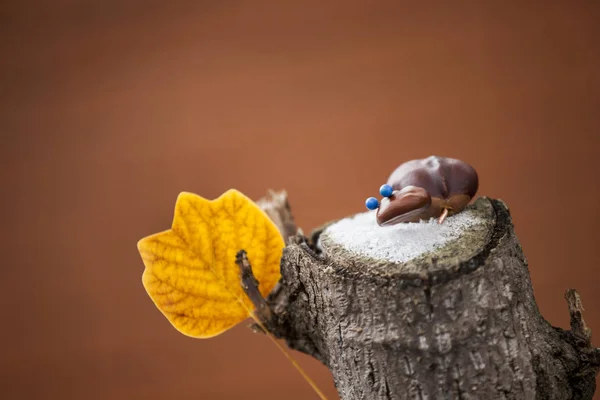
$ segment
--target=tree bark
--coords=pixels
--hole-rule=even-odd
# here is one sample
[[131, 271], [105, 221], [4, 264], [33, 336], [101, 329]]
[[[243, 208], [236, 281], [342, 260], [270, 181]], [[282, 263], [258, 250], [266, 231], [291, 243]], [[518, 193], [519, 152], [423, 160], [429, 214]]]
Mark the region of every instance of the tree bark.
[[[348, 250], [344, 243], [336, 243], [328, 234], [327, 228], [318, 230], [309, 240], [301, 235], [290, 236], [281, 263], [281, 282], [267, 299], [271, 311], [262, 323], [276, 336], [285, 340], [289, 346], [317, 358], [331, 370], [341, 399], [591, 399], [595, 390], [595, 377], [600, 366], [600, 350], [591, 346], [590, 333], [581, 316], [582, 307], [578, 295], [573, 290], [567, 293], [572, 329], [567, 331], [552, 326], [542, 318], [535, 301], [526, 261], [514, 231], [508, 209], [501, 201], [481, 197], [469, 207], [485, 221], [482, 226], [462, 232], [460, 238], [435, 251], [404, 263], [394, 263], [358, 255]], [[295, 232], [287, 223], [285, 232]], [[289, 205], [285, 202], [290, 220]]]

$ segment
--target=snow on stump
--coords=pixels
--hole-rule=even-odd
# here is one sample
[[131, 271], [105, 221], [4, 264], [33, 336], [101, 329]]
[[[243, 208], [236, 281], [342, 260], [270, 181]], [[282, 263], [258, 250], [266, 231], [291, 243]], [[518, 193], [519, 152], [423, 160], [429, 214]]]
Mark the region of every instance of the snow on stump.
[[[525, 258], [513, 228], [508, 209], [501, 201], [480, 197], [464, 211], [448, 218], [441, 226], [434, 221], [378, 227], [372, 211], [335, 222], [314, 233], [310, 241], [300, 235], [293, 237], [284, 251], [281, 267], [282, 279], [268, 300], [274, 316], [268, 325], [275, 335], [286, 340], [289, 346], [316, 357], [330, 368], [341, 399], [591, 399], [595, 388], [595, 378], [600, 362], [600, 352], [592, 347], [580, 312], [572, 311], [572, 331], [552, 327], [542, 318], [536, 305]], [[577, 309], [578, 297], [568, 304]]]

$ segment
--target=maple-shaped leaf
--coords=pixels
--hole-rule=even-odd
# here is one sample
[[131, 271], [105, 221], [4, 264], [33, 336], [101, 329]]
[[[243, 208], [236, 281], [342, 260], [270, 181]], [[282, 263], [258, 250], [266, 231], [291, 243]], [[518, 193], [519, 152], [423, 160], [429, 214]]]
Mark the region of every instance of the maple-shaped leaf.
[[259, 283], [259, 289], [264, 298], [271, 291], [280, 278], [280, 263], [284, 242], [278, 229], [265, 213], [250, 199], [238, 191], [232, 189], [212, 201], [191, 193], [182, 192], [178, 197], [171, 229], [141, 239], [138, 243], [138, 249], [145, 265], [142, 281], [147, 292], [155, 304], [177, 330], [186, 335], [198, 338], [206, 338], [216, 336], [247, 318], [254, 307], [243, 291], [240, 281], [239, 268], [235, 262], [237, 252], [242, 249], [246, 250], [253, 272]]

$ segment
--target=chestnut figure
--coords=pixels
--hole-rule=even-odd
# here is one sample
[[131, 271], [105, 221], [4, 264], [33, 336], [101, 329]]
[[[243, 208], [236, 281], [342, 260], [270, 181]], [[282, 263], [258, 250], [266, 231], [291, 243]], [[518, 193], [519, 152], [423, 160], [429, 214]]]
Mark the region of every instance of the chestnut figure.
[[392, 195], [383, 199], [377, 211], [377, 223], [382, 226], [405, 222], [416, 222], [422, 219], [437, 218], [439, 223], [443, 222], [446, 216], [458, 213], [464, 209], [478, 190], [478, 175], [474, 168], [465, 162], [456, 159], [433, 156], [424, 159], [409, 161], [401, 165], [392, 173], [387, 182], [393, 189]]
[[399, 191], [395, 191], [389, 196], [382, 199], [377, 212], [377, 221], [379, 225], [391, 225], [402, 222], [411, 222], [428, 218], [431, 206], [431, 198], [425, 189], [414, 186], [406, 186]]

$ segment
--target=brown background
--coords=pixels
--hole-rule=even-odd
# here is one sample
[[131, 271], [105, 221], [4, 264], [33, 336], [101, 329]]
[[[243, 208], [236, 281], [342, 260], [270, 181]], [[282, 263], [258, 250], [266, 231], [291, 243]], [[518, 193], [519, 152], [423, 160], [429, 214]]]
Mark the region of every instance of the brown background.
[[[312, 399], [311, 389], [269, 341], [241, 326], [208, 341], [190, 339], [177, 333], [154, 307], [139, 282], [143, 267], [135, 246], [139, 238], [169, 227], [176, 195], [185, 189], [213, 199], [232, 186], [257, 199], [269, 188], [287, 188], [298, 223], [308, 231], [324, 221], [362, 211], [364, 198], [375, 194], [392, 169], [405, 160], [436, 154], [462, 158], [478, 168], [481, 181], [480, 194], [501, 198], [508, 203], [530, 266], [536, 297], [543, 314], [554, 326], [569, 327], [563, 290], [575, 286], [583, 297], [588, 325], [600, 335], [599, 197], [600, 15], [592, 1], [526, 3], [480, 2], [416, 7], [395, 2], [323, 4], [317, 0], [294, 6], [271, 2], [172, 2], [66, 1], [2, 5], [0, 28], [2, 45], [1, 112], [2, 256], [0, 391], [1, 399]], [[302, 364], [328, 394], [335, 397], [330, 373], [315, 361], [297, 353]]]

